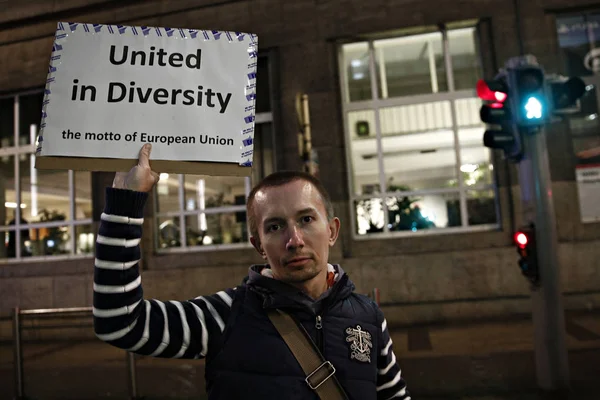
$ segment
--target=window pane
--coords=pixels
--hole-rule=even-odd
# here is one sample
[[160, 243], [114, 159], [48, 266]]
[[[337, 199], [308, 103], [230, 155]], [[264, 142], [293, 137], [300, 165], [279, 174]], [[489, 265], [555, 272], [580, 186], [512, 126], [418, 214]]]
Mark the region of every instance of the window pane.
[[578, 164], [596, 164], [600, 163], [600, 157], [597, 150], [600, 146], [600, 118], [598, 118], [597, 89], [595, 85], [588, 85], [585, 94], [580, 98], [581, 111], [576, 114], [571, 114], [568, 119], [569, 124], [572, 137], [573, 148], [576, 156]]
[[[460, 226], [460, 208], [454, 210], [454, 203], [459, 198], [457, 193], [450, 194], [436, 194], [420, 196], [400, 196], [386, 198], [390, 228], [393, 231], [411, 231], [415, 232], [423, 229], [442, 228], [456, 226]], [[458, 219], [452, 217], [458, 212]]]
[[[42, 221], [42, 215], [47, 215], [45, 217], [65, 220], [70, 218], [68, 172], [61, 170], [49, 170], [35, 169], [32, 164], [33, 158], [31, 154], [20, 154], [21, 195], [21, 199], [25, 206], [23, 216], [30, 221]], [[45, 210], [46, 214], [42, 214]]]
[[346, 86], [348, 94], [346, 101], [355, 101], [368, 100], [372, 98], [371, 93], [371, 86], [369, 68], [369, 57], [368, 42], [346, 44], [342, 47], [343, 61], [343, 66], [346, 77]]
[[75, 210], [76, 214], [74, 219], [83, 219], [92, 218], [91, 184], [91, 173], [87, 171], [75, 171], [75, 198], [76, 206]]
[[474, 28], [452, 30], [448, 32], [449, 49], [452, 62], [455, 90], [470, 89], [475, 88], [476, 83], [482, 76], [480, 61], [476, 46], [476, 32]]
[[89, 254], [94, 252], [95, 242], [95, 233], [91, 225], [79, 225], [75, 226], [77, 245], [76, 254]]
[[161, 213], [179, 211], [180, 207], [179, 206], [179, 175], [175, 174], [161, 173], [159, 181], [156, 185], [157, 203], [157, 211]]
[[382, 98], [414, 95], [421, 94], [443, 92], [448, 90], [445, 65], [443, 54], [441, 32], [374, 41], [374, 45], [376, 52], [377, 61], [380, 66], [379, 74], [382, 75], [379, 92]]
[[467, 203], [468, 221], [469, 225], [493, 224], [497, 224], [497, 211], [494, 191], [490, 190], [486, 190], [482, 191], [467, 191]]
[[[5, 233], [5, 249], [3, 249], [3, 253], [2, 258], [16, 258], [16, 245], [17, 241], [16, 236], [16, 230], [11, 230]], [[20, 229], [21, 233], [20, 241], [21, 245], [20, 251], [21, 253], [21, 257], [28, 257], [34, 254], [32, 252], [31, 231], [28, 227], [24, 229]], [[12, 226], [16, 225], [14, 219], [12, 219], [9, 224]], [[21, 221], [21, 225], [25, 223], [24, 221]]]
[[373, 186], [379, 192], [379, 175], [375, 127], [375, 113], [371, 110], [349, 112], [347, 117], [348, 119], [349, 139], [351, 155], [354, 193], [358, 195], [373, 193]]
[[439, 228], [459, 227], [462, 225], [461, 218], [461, 213], [460, 202], [458, 193], [444, 193], [446, 194], [428, 195], [422, 196], [420, 200], [414, 203], [420, 207], [421, 213], [434, 223]]
[[447, 187], [449, 181], [456, 178], [456, 157], [451, 115], [449, 102], [434, 102], [421, 104], [387, 108], [381, 109], [382, 142], [386, 182], [390, 191], [399, 190], [407, 191]]
[[384, 214], [382, 200], [378, 198], [374, 198], [372, 199], [368, 199], [355, 201], [355, 206], [357, 221], [356, 232], [361, 235], [372, 233], [382, 232], [384, 223]]
[[[3, 243], [4, 245], [0, 247], [0, 259], [4, 259], [10, 257], [15, 257], [14, 256], [15, 250], [10, 250], [9, 248], [14, 246], [10, 244], [10, 239], [11, 235], [14, 235], [13, 231], [6, 231], [0, 233], [0, 237], [4, 238]], [[11, 253], [11, 254], [9, 257], [9, 253]]]
[[[474, 186], [491, 185], [493, 182], [493, 166], [491, 163], [491, 153], [488, 148], [481, 146], [473, 146], [465, 149], [461, 149], [462, 164], [460, 168], [463, 179], [463, 184], [466, 186]], [[459, 185], [454, 183], [449, 186], [454, 187]]]
[[237, 213], [200, 214], [186, 217], [187, 233], [186, 237], [188, 246], [219, 244], [246, 243], [248, 239], [245, 210]]
[[158, 246], [159, 249], [162, 249], [181, 246], [180, 234], [179, 217], [173, 218], [157, 218]]
[[[460, 169], [463, 176], [464, 186], [489, 185], [493, 183], [493, 177], [492, 173], [493, 169], [491, 162], [491, 153], [490, 149], [484, 146], [482, 139], [486, 127], [480, 123], [478, 114], [480, 103], [479, 99], [474, 98], [460, 99], [455, 102], [457, 117], [457, 121], [459, 128], [458, 132], [460, 145], [461, 163]], [[458, 186], [457, 181], [453, 181], [451, 186]]]
[[[31, 250], [33, 256], [57, 255], [70, 253], [70, 234], [68, 226], [35, 228], [30, 230]], [[65, 217], [61, 214], [54, 211], [43, 210], [39, 216], [39, 221], [44, 222], [55, 221], [59, 221]]]
[[578, 16], [571, 16], [557, 17], [556, 22], [558, 39], [566, 69], [567, 74], [571, 76], [588, 76], [600, 71], [600, 60], [599, 56], [585, 57], [591, 55], [590, 48], [590, 42], [594, 42], [594, 47], [597, 48], [596, 42], [600, 40], [600, 25], [598, 15], [588, 17], [582, 15]]
[[186, 210], [193, 210], [236, 205], [245, 205], [246, 196], [245, 195], [245, 178], [241, 177], [221, 177], [201, 175], [185, 175], [185, 204]]
[[256, 91], [256, 98], [255, 102], [256, 108], [256, 112], [259, 113], [271, 111], [270, 87], [269, 64], [268, 66], [269, 59], [266, 57], [259, 57], [257, 63], [257, 75], [256, 82], [257, 86]]
[[38, 132], [41, 119], [41, 115], [43, 98], [43, 92], [19, 97], [19, 145], [24, 145], [34, 143]]
[[4, 99], [0, 99], [0, 147], [2, 148], [14, 146], [14, 98], [6, 98]]
[[[4, 225], [8, 225], [10, 221], [15, 218], [16, 199], [15, 188], [14, 156], [4, 156], [0, 158], [0, 222]], [[25, 210], [23, 209], [24, 203], [22, 202], [21, 210], [22, 214]]]

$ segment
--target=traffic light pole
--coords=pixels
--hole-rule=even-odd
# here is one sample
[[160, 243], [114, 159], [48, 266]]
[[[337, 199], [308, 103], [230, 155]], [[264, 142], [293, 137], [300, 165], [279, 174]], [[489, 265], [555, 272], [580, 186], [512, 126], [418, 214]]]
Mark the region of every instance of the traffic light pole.
[[540, 286], [532, 291], [532, 314], [534, 329], [534, 338], [536, 366], [538, 386], [543, 390], [555, 392], [569, 390], [569, 370], [565, 334], [564, 310], [561, 295], [558, 256], [558, 244], [551, 182], [545, 129], [543, 125], [538, 127], [524, 128], [522, 136], [524, 157], [519, 164], [519, 179], [522, 198], [524, 223], [535, 222], [540, 280]]

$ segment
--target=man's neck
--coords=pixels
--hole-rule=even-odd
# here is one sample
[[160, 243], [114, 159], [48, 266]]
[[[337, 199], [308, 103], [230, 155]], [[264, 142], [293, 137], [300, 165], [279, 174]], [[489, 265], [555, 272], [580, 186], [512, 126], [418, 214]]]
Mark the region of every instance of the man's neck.
[[325, 268], [316, 276], [310, 280], [296, 284], [297, 287], [314, 300], [317, 300], [321, 295], [327, 291], [327, 269]]

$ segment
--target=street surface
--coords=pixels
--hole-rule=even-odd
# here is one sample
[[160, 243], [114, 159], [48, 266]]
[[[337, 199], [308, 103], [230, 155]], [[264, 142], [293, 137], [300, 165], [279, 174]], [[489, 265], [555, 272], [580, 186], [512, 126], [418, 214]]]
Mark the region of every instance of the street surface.
[[[528, 318], [509, 320], [413, 327], [409, 329], [391, 329], [395, 350], [414, 399], [445, 400], [521, 400], [547, 399], [536, 392], [532, 331], [533, 327]], [[125, 353], [98, 341], [81, 342], [23, 343], [24, 359], [25, 393], [29, 399], [43, 400], [128, 399], [128, 374]], [[600, 375], [600, 311], [573, 314], [567, 312], [567, 337], [573, 393], [552, 398], [559, 399], [597, 400]], [[148, 400], [179, 400], [204, 399], [204, 365], [203, 361], [168, 360], [137, 357], [138, 394]], [[2, 343], [0, 347], [0, 400], [12, 400], [14, 395], [13, 361], [11, 343]]]

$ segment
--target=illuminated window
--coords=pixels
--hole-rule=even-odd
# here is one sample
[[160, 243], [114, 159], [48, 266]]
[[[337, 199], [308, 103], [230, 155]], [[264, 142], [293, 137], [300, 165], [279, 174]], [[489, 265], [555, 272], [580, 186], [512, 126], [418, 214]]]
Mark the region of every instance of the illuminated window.
[[35, 169], [35, 149], [42, 109], [43, 93], [39, 91], [0, 98], [0, 231], [3, 232], [4, 245], [0, 247], [0, 259], [33, 259], [49, 256], [59, 256], [92, 255], [94, 247], [94, 235], [92, 229], [91, 175], [87, 171], [41, 170]]
[[248, 230], [246, 222], [246, 199], [253, 185], [261, 179], [274, 171], [274, 140], [273, 121], [271, 109], [271, 99], [269, 57], [261, 56], [258, 61], [257, 72], [257, 87], [254, 150], [254, 157], [251, 177], [232, 177], [174, 174], [163, 174], [156, 187], [156, 228], [155, 244], [158, 252], [166, 252], [198, 250], [227, 249], [250, 246]]
[[356, 235], [385, 232], [388, 236], [398, 235], [390, 232], [416, 232], [446, 229], [487, 229], [497, 226], [496, 200], [490, 151], [482, 145], [484, 127], [479, 119], [480, 102], [474, 90], [481, 73], [475, 27], [464, 27], [409, 34], [345, 44], [340, 48], [340, 58], [344, 120], [346, 133], [352, 201], [355, 211], [352, 216]]

